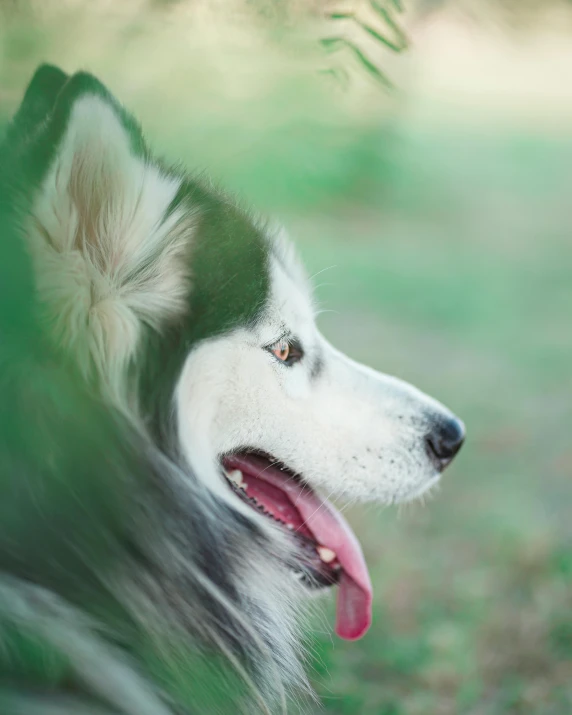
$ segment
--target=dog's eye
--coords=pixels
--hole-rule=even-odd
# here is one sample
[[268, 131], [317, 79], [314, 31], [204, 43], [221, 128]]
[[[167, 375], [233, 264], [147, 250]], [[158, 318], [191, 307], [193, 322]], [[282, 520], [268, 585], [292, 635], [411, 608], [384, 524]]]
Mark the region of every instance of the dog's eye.
[[281, 339], [267, 349], [281, 362], [289, 366], [297, 362], [302, 358], [303, 354], [302, 348], [297, 341]]
[[281, 340], [273, 346], [272, 345], [271, 351], [280, 361], [285, 362], [289, 359], [290, 353], [290, 345], [285, 340]]

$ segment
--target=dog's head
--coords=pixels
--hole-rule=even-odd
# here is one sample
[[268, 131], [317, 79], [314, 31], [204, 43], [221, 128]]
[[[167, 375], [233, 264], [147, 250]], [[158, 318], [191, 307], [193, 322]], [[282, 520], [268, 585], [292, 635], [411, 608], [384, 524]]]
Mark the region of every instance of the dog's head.
[[464, 425], [442, 405], [406, 383], [357, 364], [330, 345], [317, 329], [310, 284], [287, 242], [278, 231], [251, 216], [215, 189], [156, 162], [147, 150], [138, 127], [95, 78], [81, 73], [69, 79], [55, 68], [40, 68], [24, 100], [20, 130], [36, 143], [34, 196], [25, 227], [45, 314], [56, 346], [73, 355], [87, 377], [103, 394], [152, 436], [161, 451], [182, 458], [211, 491], [283, 548], [285, 578], [299, 580], [302, 590], [339, 583], [337, 632], [345, 638], [359, 637], [370, 623], [371, 587], [359, 544], [343, 518], [328, 501], [329, 496], [391, 504], [417, 498], [435, 484], [464, 441]]

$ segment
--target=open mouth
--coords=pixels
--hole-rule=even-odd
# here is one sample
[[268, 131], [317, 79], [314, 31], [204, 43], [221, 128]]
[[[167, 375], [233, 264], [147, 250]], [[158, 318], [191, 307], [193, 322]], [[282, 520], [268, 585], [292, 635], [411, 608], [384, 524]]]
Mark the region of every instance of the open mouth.
[[260, 452], [247, 450], [225, 456], [222, 461], [228, 481], [236, 494], [253, 508], [289, 533], [296, 543], [299, 562], [294, 569], [309, 587], [338, 585], [336, 632], [342, 638], [352, 640], [359, 638], [368, 630], [371, 620], [372, 586], [359, 542], [344, 518], [331, 503], [317, 495], [299, 476], [277, 461]]

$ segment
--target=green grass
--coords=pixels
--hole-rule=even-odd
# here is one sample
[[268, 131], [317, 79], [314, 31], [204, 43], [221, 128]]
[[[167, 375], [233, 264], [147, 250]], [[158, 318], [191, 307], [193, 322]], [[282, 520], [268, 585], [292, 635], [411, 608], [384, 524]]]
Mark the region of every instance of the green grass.
[[333, 266], [317, 277], [320, 305], [330, 311], [320, 316], [324, 333], [345, 351], [377, 368], [408, 379], [451, 406], [467, 423], [468, 441], [456, 464], [445, 475], [440, 492], [424, 507], [414, 505], [401, 511], [354, 507], [349, 515], [361, 538], [371, 568], [376, 596], [373, 628], [363, 640], [354, 644], [333, 640], [322, 621], [314, 642], [316, 682], [328, 713], [371, 715], [505, 715], [564, 715], [572, 711], [572, 371], [572, 241], [569, 206], [572, 183], [572, 142], [539, 136], [473, 135], [446, 127], [432, 132], [404, 131], [378, 206], [348, 205], [332, 214], [293, 221], [301, 250], [312, 272]]

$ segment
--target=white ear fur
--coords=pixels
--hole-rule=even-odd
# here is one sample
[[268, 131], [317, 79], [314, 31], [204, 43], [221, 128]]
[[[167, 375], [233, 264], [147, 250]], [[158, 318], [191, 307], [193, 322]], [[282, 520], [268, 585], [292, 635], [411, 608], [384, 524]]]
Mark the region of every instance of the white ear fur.
[[165, 174], [132, 151], [130, 136], [113, 107], [98, 95], [88, 94], [75, 101], [55, 160], [43, 182], [34, 205], [27, 232], [37, 275], [38, 292], [49, 319], [51, 332], [59, 346], [73, 353], [86, 377], [98, 377], [116, 394], [127, 367], [136, 350], [144, 323], [158, 329], [165, 319], [184, 312], [189, 279], [187, 256], [194, 227], [194, 214], [178, 208], [166, 217], [166, 213], [180, 186], [180, 181]]

